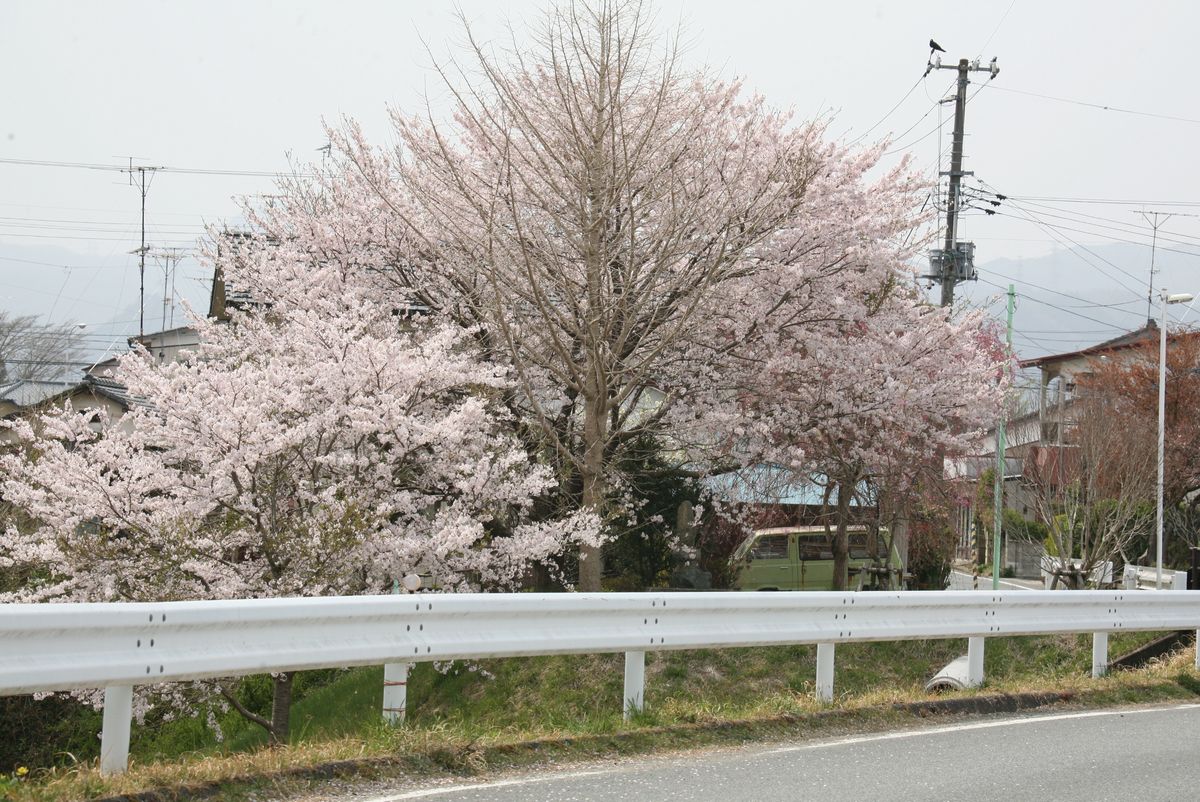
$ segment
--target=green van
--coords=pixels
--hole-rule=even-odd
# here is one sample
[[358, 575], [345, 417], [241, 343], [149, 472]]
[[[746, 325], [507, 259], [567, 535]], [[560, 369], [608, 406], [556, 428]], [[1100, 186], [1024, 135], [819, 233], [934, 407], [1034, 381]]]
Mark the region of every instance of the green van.
[[[804, 590], [825, 591], [832, 590], [834, 561], [832, 547], [833, 536], [823, 525], [813, 526], [769, 528], [755, 531], [734, 550], [730, 563], [734, 589], [741, 590]], [[854, 589], [899, 589], [901, 585], [900, 561], [894, 547], [889, 549], [883, 532], [861, 526], [852, 526], [847, 531], [849, 542], [848, 587]]]

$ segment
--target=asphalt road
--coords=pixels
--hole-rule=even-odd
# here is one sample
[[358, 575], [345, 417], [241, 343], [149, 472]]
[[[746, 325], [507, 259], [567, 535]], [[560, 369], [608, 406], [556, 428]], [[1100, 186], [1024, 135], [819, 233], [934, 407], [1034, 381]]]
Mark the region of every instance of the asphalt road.
[[[968, 573], [955, 569], [951, 571], [950, 578], [949, 590], [972, 590], [989, 591], [993, 590], [991, 576], [979, 577], [977, 583], [975, 577]], [[1039, 580], [1007, 579], [1003, 578], [1000, 581], [1000, 590], [1044, 590], [1043, 583]]]
[[349, 798], [361, 802], [399, 802], [424, 798], [436, 802], [639, 802], [675, 800], [694, 802], [788, 800], [852, 801], [986, 799], [1080, 801], [1200, 798], [1200, 704], [996, 718], [821, 741], [766, 745], [593, 765], [565, 773], [515, 775], [493, 781], [459, 782]]

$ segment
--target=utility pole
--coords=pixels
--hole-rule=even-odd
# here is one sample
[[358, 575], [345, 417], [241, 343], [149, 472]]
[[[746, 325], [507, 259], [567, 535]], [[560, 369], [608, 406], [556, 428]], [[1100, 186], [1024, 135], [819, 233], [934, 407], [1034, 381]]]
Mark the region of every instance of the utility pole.
[[960, 185], [962, 176], [974, 174], [962, 171], [965, 121], [966, 95], [970, 72], [988, 72], [991, 80], [999, 73], [995, 58], [985, 67], [977, 60], [960, 59], [957, 65], [943, 65], [940, 56], [928, 64], [926, 75], [936, 69], [955, 69], [958, 74], [950, 171], [939, 173], [950, 177], [947, 199], [945, 240], [943, 248], [929, 253], [931, 271], [928, 277], [941, 284], [941, 303], [943, 307], [952, 305], [956, 283], [975, 279], [974, 256], [974, 243], [957, 241], [957, 224], [962, 205]]
[[[992, 585], [993, 590], [999, 590], [1000, 568], [1000, 554], [1002, 534], [1003, 508], [1003, 485], [1006, 468], [1006, 424], [1007, 404], [1001, 413], [997, 427], [997, 445], [994, 484], [994, 507]], [[1006, 338], [1007, 352], [1012, 353], [1013, 316], [1015, 303], [1015, 287], [1010, 283], [1007, 294], [1007, 315]]]
[[[141, 243], [139, 248], [129, 253], [139, 255], [139, 338], [144, 337], [145, 311], [144, 307], [145, 287], [145, 258], [147, 253], [145, 219], [147, 190], [148, 192], [147, 173], [153, 174], [162, 167], [134, 166], [130, 156], [130, 165], [128, 169], [130, 185], [139, 188], [141, 199]], [[138, 181], [133, 180], [135, 172], [138, 176]]]
[[[175, 247], [154, 249], [150, 254], [164, 268], [164, 279], [163, 302], [161, 330], [166, 331], [173, 327], [173, 306], [175, 282], [175, 276], [178, 264], [187, 253], [187, 249]], [[170, 316], [170, 326], [168, 326], [168, 312]]]

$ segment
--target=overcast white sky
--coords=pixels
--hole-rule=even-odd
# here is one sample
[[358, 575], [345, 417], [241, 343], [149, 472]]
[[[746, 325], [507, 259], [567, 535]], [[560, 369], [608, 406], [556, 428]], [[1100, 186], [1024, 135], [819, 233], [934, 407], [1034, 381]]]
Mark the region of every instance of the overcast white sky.
[[[1139, 208], [1200, 215], [1200, 90], [1193, 73], [1200, 4], [1179, 2], [808, 2], [663, 0], [653, 4], [665, 26], [683, 22], [690, 44], [689, 59], [741, 77], [776, 105], [794, 108], [800, 116], [833, 115], [832, 132], [854, 139], [899, 105], [870, 135], [898, 134], [896, 159], [908, 152], [932, 177], [939, 153], [938, 105], [952, 81], [951, 71], [936, 71], [920, 83], [931, 35], [947, 49], [946, 60], [998, 56], [1001, 73], [967, 107], [967, 169], [1005, 194], [1024, 199], [1000, 208], [1010, 216], [968, 217], [960, 237], [975, 240], [982, 281], [962, 293], [980, 302], [1014, 279], [1020, 296], [1017, 346], [1026, 356], [1095, 342], [1144, 322], [1149, 232]], [[388, 139], [385, 105], [412, 106], [437, 87], [422, 40], [442, 54], [462, 38], [451, 2], [58, 2], [7, 0], [0, 10], [0, 158], [110, 165], [136, 164], [219, 171], [276, 171], [319, 156], [323, 120], [355, 116], [379, 142]], [[137, 331], [137, 248], [139, 195], [121, 172], [0, 163], [0, 308], [86, 322], [93, 347]], [[248, 175], [177, 173], [157, 173], [148, 196], [149, 241], [156, 246], [191, 246], [205, 221], [227, 219], [237, 212], [232, 196], [271, 190], [270, 178]], [[1160, 229], [1161, 281], [1174, 290], [1200, 290], [1200, 218], [1176, 216]], [[485, 38], [502, 34], [504, 20], [533, 19], [543, 2], [461, 0], [457, 5]], [[162, 270], [147, 269], [147, 330], [161, 323]], [[206, 303], [199, 265], [185, 261], [179, 294]], [[945, 106], [942, 146], [948, 148], [951, 108]], [[1075, 203], [1062, 198], [1125, 201], [1121, 203]], [[1200, 314], [1181, 309], [1178, 316], [1190, 322]]]

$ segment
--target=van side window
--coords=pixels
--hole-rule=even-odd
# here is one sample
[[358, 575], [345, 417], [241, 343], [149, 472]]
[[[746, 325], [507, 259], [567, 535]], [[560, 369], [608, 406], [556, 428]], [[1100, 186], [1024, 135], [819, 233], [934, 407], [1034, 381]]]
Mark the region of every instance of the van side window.
[[759, 537], [753, 545], [750, 551], [750, 559], [788, 559], [788, 535], [782, 535], [771, 535]]
[[803, 534], [799, 537], [800, 559], [804, 561], [833, 560], [832, 548], [828, 537], [822, 533]]
[[879, 552], [877, 539], [870, 534], [865, 532], [851, 533], [848, 536], [849, 544], [849, 555], [850, 559], [859, 560], [871, 559], [877, 556]]

